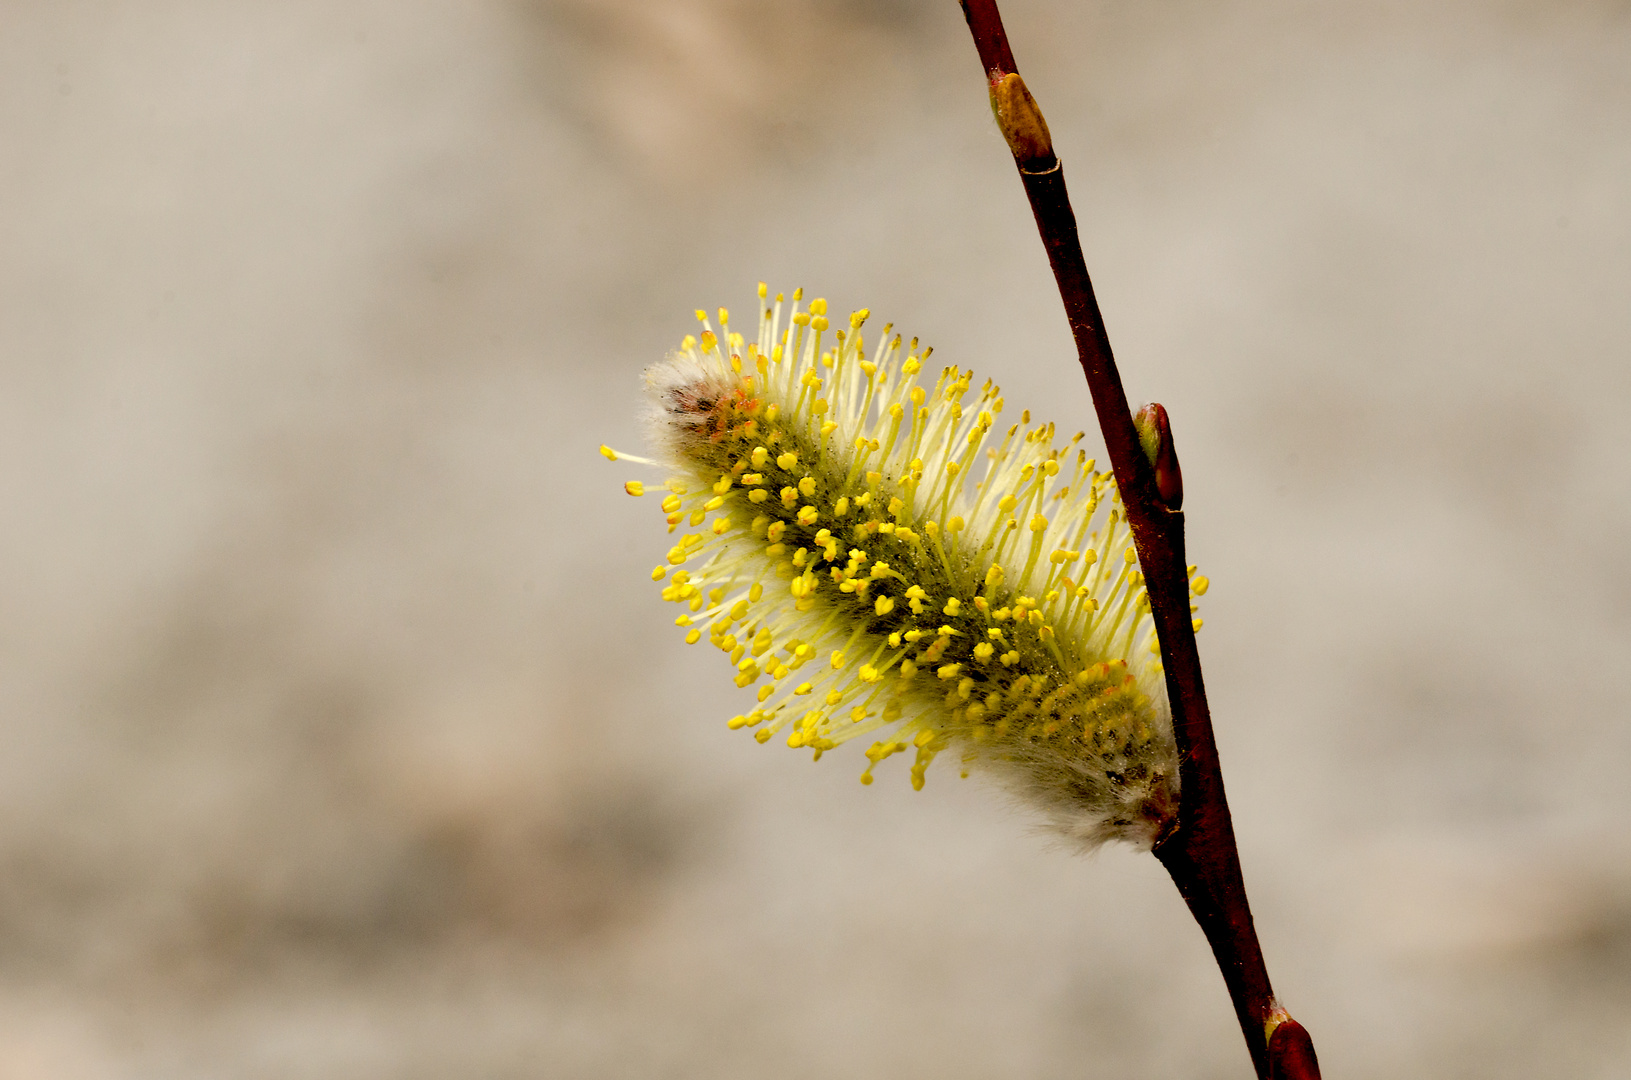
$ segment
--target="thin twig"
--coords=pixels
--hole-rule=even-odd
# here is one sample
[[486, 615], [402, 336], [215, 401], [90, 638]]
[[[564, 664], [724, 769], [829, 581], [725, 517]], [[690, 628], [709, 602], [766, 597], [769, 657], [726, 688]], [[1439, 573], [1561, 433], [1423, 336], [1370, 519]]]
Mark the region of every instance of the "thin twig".
[[1157, 461], [1171, 463], [1161, 476], [1144, 449], [1118, 373], [1082, 251], [1063, 175], [1042, 115], [1019, 76], [995, 0], [961, 0], [991, 90], [993, 106], [1014, 156], [1060, 291], [1136, 547], [1160, 643], [1180, 762], [1180, 803], [1176, 823], [1154, 847], [1210, 943], [1228, 989], [1259, 1079], [1318, 1080], [1318, 1069], [1306, 1031], [1281, 1009], [1274, 997], [1249, 908], [1208, 709], [1190, 609], [1181, 494], [1165, 413], [1149, 418], [1159, 426]]

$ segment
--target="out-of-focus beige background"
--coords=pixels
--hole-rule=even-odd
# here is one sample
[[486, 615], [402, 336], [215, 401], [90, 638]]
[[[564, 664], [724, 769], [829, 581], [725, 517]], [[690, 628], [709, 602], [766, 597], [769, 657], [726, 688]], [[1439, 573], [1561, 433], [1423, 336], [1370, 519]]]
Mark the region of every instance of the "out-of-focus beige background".
[[[688, 331], [694, 306], [750, 308], [756, 280], [871, 308], [1070, 428], [1091, 415], [1044, 261], [951, 0], [495, 0], [85, 3], [12, 0], [0, 16], [0, 1078], [1239, 1078], [1250, 1070], [1207, 948], [1154, 860], [1119, 850], [1084, 859], [1054, 849], [992, 791], [937, 769], [919, 795], [894, 768], [863, 790], [858, 754], [808, 759], [725, 730], [737, 694], [719, 657], [683, 647], [646, 574], [666, 545], [652, 502], [629, 500], [596, 445], [638, 446], [639, 371]], [[1622, 0], [1322, 4], [1010, 0], [1009, 30], [1058, 141], [1130, 396], [1169, 406], [1187, 479], [1192, 555], [1213, 578], [1201, 640], [1251, 894], [1278, 988], [1313, 1032], [1331, 1078], [1631, 1076], [1631, 457], [1631, 8]]]

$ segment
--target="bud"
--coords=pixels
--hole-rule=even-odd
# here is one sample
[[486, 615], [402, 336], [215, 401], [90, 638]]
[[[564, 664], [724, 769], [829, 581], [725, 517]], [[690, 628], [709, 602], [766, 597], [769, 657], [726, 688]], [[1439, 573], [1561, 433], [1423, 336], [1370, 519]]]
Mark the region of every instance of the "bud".
[[1044, 172], [1054, 167], [1057, 162], [1051, 143], [1051, 135], [1039, 107], [1019, 73], [1009, 73], [991, 81], [990, 94], [992, 110], [1016, 160], [1022, 169], [1033, 172]]
[[1311, 1038], [1301, 1024], [1277, 1008], [1274, 1012], [1284, 1017], [1277, 1022], [1271, 1016], [1268, 1039], [1269, 1080], [1320, 1080], [1320, 1072]]
[[1152, 402], [1140, 409], [1134, 420], [1144, 454], [1154, 468], [1157, 488], [1163, 502], [1169, 510], [1181, 510], [1183, 495], [1181, 471], [1174, 447], [1167, 413], [1163, 406]]

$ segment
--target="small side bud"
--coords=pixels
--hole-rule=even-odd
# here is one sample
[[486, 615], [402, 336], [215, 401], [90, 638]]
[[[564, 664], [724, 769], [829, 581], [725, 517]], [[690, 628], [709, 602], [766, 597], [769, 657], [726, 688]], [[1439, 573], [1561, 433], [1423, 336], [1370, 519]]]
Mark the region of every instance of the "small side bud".
[[1168, 417], [1164, 407], [1157, 403], [1151, 403], [1139, 410], [1134, 419], [1143, 452], [1154, 468], [1157, 487], [1161, 498], [1168, 509], [1176, 511], [1181, 509], [1183, 494], [1181, 471], [1174, 447]]
[[1310, 1036], [1302, 1025], [1288, 1016], [1271, 1027], [1268, 1038], [1269, 1080], [1321, 1080], [1316, 1054]]
[[991, 103], [994, 115], [1017, 162], [1022, 170], [1039, 172], [1051, 169], [1056, 163], [1049, 130], [1037, 103], [1019, 74], [1010, 73], [993, 80], [990, 86]]

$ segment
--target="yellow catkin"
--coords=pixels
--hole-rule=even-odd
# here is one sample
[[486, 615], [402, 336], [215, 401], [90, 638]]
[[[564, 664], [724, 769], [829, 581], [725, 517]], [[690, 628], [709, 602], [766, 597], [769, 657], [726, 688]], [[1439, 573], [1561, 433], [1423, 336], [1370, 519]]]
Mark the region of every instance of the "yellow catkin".
[[[1029, 795], [1061, 830], [1087, 845], [1115, 839], [1148, 846], [1172, 820], [1177, 800], [1177, 764], [1156, 641], [1133, 548], [1112, 478], [1026, 411], [1019, 423], [1000, 428], [1001, 389], [957, 367], [930, 368], [927, 350], [886, 331], [868, 345], [865, 309], [832, 326], [825, 301], [769, 301], [761, 284], [757, 339], [752, 341], [697, 312], [701, 330], [647, 374], [659, 461], [675, 471], [661, 509], [671, 530], [689, 516], [691, 528], [652, 572], [666, 599], [681, 604], [689, 643], [707, 635], [729, 657], [755, 706], [730, 723], [821, 755], [852, 739], [876, 733], [862, 782], [889, 756], [914, 749], [909, 779], [920, 788], [936, 755], [954, 747], [962, 768], [985, 767]], [[1191, 568], [1191, 593], [1201, 597], [1209, 584]], [[609, 460], [640, 460], [602, 448]]]

